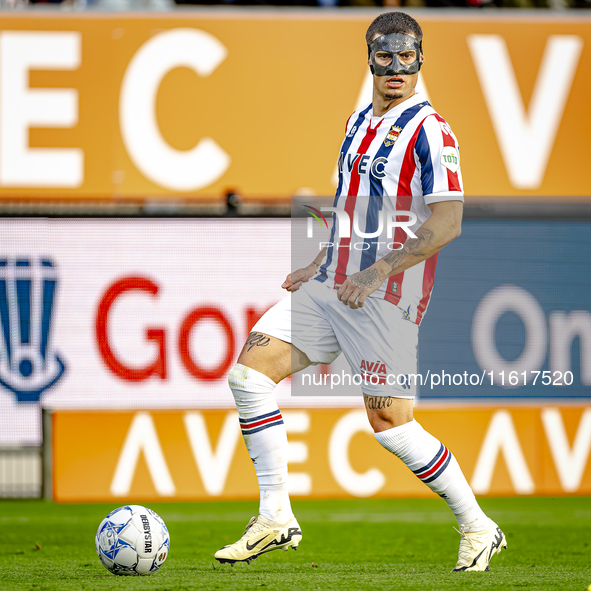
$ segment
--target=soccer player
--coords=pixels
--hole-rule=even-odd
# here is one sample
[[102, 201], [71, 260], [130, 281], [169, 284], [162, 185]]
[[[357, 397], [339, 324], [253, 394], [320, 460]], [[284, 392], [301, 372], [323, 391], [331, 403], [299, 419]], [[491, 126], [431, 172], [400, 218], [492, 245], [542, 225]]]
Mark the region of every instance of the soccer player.
[[[278, 381], [315, 363], [329, 364], [343, 351], [354, 373], [365, 377], [361, 387], [368, 418], [378, 442], [397, 457], [429, 488], [442, 497], [455, 515], [461, 536], [456, 571], [487, 570], [492, 556], [506, 546], [506, 538], [498, 526], [484, 514], [451, 451], [413, 419], [413, 400], [417, 383], [404, 382], [391, 385], [381, 371], [368, 376], [366, 361], [381, 360], [390, 375], [416, 374], [418, 331], [430, 300], [439, 250], [459, 235], [463, 209], [463, 193], [457, 140], [446, 122], [415, 89], [423, 59], [421, 27], [412, 17], [398, 11], [379, 15], [367, 29], [366, 39], [374, 85], [372, 103], [349, 117], [339, 157], [339, 180], [334, 206], [347, 212], [363, 230], [363, 248], [353, 248], [336, 215], [329, 244], [308, 267], [289, 274], [282, 287], [292, 293], [268, 311], [255, 326], [228, 378], [238, 410], [243, 437], [256, 470], [260, 491], [259, 516], [251, 519], [242, 538], [214, 553], [219, 562], [249, 561], [272, 549], [297, 547], [303, 536], [292, 511], [287, 487], [287, 439], [282, 417], [272, 393]], [[410, 212], [396, 221], [408, 221], [408, 227], [398, 226], [388, 241], [383, 216], [393, 210]]]

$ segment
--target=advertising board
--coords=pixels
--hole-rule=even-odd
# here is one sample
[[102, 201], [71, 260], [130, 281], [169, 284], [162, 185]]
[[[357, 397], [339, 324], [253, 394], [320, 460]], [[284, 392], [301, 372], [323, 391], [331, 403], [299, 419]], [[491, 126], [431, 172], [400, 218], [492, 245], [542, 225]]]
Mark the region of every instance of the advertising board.
[[[287, 294], [280, 287], [291, 265], [290, 220], [150, 219], [139, 220], [5, 219], [0, 221], [0, 445], [40, 445], [40, 409], [234, 409], [226, 377], [253, 325], [264, 312]], [[588, 402], [591, 395], [591, 312], [588, 296], [591, 279], [586, 271], [591, 253], [588, 222], [525, 222], [465, 220], [463, 235], [441, 252], [434, 294], [420, 330], [419, 372], [424, 382], [419, 389], [419, 405], [522, 404], [526, 401], [547, 405]], [[290, 380], [285, 380], [275, 390], [281, 409], [362, 408], [358, 389], [345, 393], [339, 386], [313, 386], [308, 396], [292, 396]], [[315, 366], [314, 381], [348, 367], [340, 357], [333, 366]]]
[[[128, 499], [148, 501], [171, 499], [184, 500], [207, 500], [241, 498], [258, 499], [259, 493], [254, 470], [242, 439], [236, 411], [57, 411], [52, 418], [53, 497], [59, 501], [113, 501]], [[591, 447], [591, 409], [583, 407], [529, 407], [504, 408], [417, 409], [415, 418], [453, 452], [477, 495], [555, 495], [591, 493], [591, 465], [588, 460]], [[289, 441], [290, 494], [306, 498], [388, 497], [407, 496], [427, 497], [435, 495], [395, 457], [376, 443], [363, 409], [326, 409], [313, 408], [282, 411]]]
[[[0, 197], [103, 198], [219, 198], [229, 187], [252, 199], [287, 199], [298, 192], [332, 195], [336, 186], [335, 169], [346, 120], [354, 110], [371, 102], [372, 81], [366, 62], [365, 30], [377, 12], [347, 13], [257, 11], [191, 12], [182, 13], [126, 14], [45, 14], [3, 13], [0, 19]], [[588, 16], [506, 14], [464, 17], [417, 13], [424, 31], [425, 65], [421, 71], [419, 90], [449, 123], [460, 141], [463, 176], [468, 199], [588, 199], [586, 164], [591, 156], [588, 81], [591, 75], [591, 21]]]

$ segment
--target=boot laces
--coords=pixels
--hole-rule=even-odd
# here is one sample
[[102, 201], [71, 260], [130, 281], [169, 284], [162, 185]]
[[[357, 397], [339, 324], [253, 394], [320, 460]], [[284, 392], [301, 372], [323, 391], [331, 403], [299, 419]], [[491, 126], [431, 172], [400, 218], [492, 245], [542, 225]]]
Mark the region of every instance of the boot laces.
[[454, 527], [455, 531], [456, 531], [461, 535], [461, 539], [459, 549], [458, 561], [463, 564], [472, 562], [472, 557], [473, 551], [477, 549], [478, 545], [476, 541], [465, 532], [465, 526], [461, 525], [459, 530]]
[[265, 526], [258, 522], [258, 517], [253, 516], [250, 520], [247, 525], [244, 533], [241, 539], [252, 534], [265, 529]]

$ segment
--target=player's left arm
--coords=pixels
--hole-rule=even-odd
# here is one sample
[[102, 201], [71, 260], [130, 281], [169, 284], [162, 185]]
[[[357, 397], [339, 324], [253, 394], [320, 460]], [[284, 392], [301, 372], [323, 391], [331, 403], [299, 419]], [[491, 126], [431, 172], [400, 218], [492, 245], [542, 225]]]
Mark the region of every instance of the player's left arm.
[[409, 238], [400, 250], [393, 251], [362, 271], [349, 276], [338, 290], [337, 295], [340, 301], [355, 309], [363, 306], [366, 298], [381, 286], [386, 279], [403, 271], [429, 258], [460, 235], [463, 210], [463, 201], [442, 201], [429, 204], [432, 214], [420, 228], [414, 232], [417, 238]]

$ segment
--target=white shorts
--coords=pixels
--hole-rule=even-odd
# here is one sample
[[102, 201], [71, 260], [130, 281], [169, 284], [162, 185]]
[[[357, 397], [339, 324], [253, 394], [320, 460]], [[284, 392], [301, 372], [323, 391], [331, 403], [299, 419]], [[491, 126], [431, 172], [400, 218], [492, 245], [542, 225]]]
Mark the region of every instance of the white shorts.
[[289, 295], [274, 306], [257, 322], [252, 331], [266, 334], [292, 344], [304, 353], [313, 364], [331, 364], [343, 352], [354, 374], [362, 377], [361, 389], [365, 394], [413, 399], [416, 393], [418, 325], [404, 318], [402, 310], [389, 302], [375, 298], [367, 298], [363, 308], [352, 309], [338, 300], [337, 291], [315, 280], [310, 280], [297, 291]]

